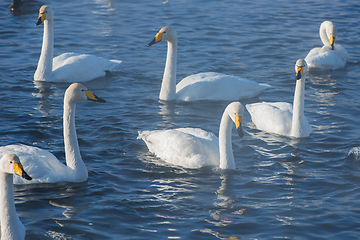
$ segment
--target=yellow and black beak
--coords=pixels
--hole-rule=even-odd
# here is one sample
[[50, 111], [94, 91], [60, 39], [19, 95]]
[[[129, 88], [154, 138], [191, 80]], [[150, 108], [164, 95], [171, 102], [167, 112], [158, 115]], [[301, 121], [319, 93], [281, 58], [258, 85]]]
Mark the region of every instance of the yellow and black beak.
[[335, 38], [331, 35], [329, 40], [329, 44], [330, 44], [332, 50], [334, 50], [334, 46]]
[[103, 99], [98, 97], [89, 90], [84, 90], [88, 100], [99, 102], [105, 103], [106, 101]]
[[158, 32], [153, 40], [147, 45], [148, 47], [156, 43], [161, 41], [163, 37], [164, 32]]
[[46, 16], [46, 12], [41, 12], [43, 13], [39, 13], [38, 22], [37, 20], [36, 26], [40, 25], [44, 20], [45, 22]]
[[235, 122], [237, 133], [239, 137], [243, 137], [244, 135], [243, 131], [242, 126], [243, 117], [242, 116], [240, 117], [236, 114], [235, 118]]
[[14, 172], [17, 176], [18, 175], [27, 180], [32, 180], [32, 178], [25, 172], [21, 163], [13, 163]]
[[296, 80], [302, 79], [301, 78], [303, 74], [304, 66], [296, 66]]

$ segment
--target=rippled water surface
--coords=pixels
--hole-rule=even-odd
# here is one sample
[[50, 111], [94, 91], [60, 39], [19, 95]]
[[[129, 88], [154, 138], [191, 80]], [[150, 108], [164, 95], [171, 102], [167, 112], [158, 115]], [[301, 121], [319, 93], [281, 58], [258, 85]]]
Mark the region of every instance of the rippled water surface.
[[[352, 156], [346, 157], [348, 150], [360, 145], [359, 118], [360, 114], [359, 47], [359, 1], [242, 1], [228, 0], [164, 1], [122, 0], [73, 1], [46, 1], [55, 11], [55, 56], [65, 52], [85, 53], [124, 61], [111, 75], [83, 83], [94, 93], [107, 100], [106, 104], [82, 102], [77, 105], [76, 123], [81, 153], [89, 171], [89, 180], [84, 183], [72, 184], [68, 183], [15, 187], [16, 210], [27, 230], [26, 240], [59, 239], [271, 239], [358, 239], [360, 234], [360, 163]], [[292, 101], [295, 84], [294, 65], [297, 59], [304, 58], [310, 49], [322, 45], [317, 31], [323, 20], [332, 20], [338, 28], [337, 41], [349, 51], [350, 59], [345, 68], [334, 71], [314, 72], [307, 75], [304, 113], [315, 131], [309, 138], [292, 139], [262, 132], [254, 129], [247, 111], [244, 117], [245, 136], [240, 140], [233, 131], [233, 146], [237, 171], [227, 171], [211, 168], [191, 170], [166, 164], [149, 153], [144, 143], [137, 139], [137, 131], [181, 127], [198, 127], [217, 134], [222, 113], [228, 102], [160, 102], [158, 98], [166, 53], [166, 43], [146, 47], [161, 27], [171, 24], [176, 30], [179, 38], [178, 49], [178, 80], [193, 73], [213, 71], [239, 76], [263, 83], [271, 84], [272, 88], [253, 99], [242, 100], [243, 104], [261, 101]], [[1, 1], [0, 20], [0, 71], [1, 145], [22, 143], [47, 149], [64, 161], [62, 130], [62, 109], [64, 92], [68, 85], [64, 83], [34, 83], [33, 78], [41, 48], [43, 25], [36, 27], [37, 11], [13, 17], [8, 8], [9, 2]]]

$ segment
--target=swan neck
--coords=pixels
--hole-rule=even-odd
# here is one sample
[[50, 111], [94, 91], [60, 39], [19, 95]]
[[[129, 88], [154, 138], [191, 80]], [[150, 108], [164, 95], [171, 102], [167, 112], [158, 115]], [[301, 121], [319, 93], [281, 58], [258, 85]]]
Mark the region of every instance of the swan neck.
[[77, 137], [75, 123], [75, 115], [76, 103], [66, 100], [67, 98], [65, 96], [64, 104], [63, 127], [64, 142], [65, 150], [65, 154], [66, 162], [68, 169], [75, 177], [74, 181], [84, 181], [88, 178], [88, 173], [85, 165], [81, 157]]
[[53, 28], [54, 20], [50, 19], [43, 22], [44, 26], [43, 40], [40, 58], [39, 59], [37, 68], [34, 76], [34, 80], [44, 81], [49, 79], [52, 73], [53, 61], [53, 51], [54, 39]]
[[301, 137], [301, 129], [304, 129], [305, 125], [304, 108], [304, 104], [305, 84], [305, 76], [304, 76], [299, 80], [297, 80], [295, 89], [293, 105], [293, 114], [292, 123], [291, 136], [296, 137]]
[[177, 57], [177, 39], [176, 39], [172, 41], [168, 41], [167, 55], [166, 60], [165, 68], [163, 77], [162, 84], [159, 97], [162, 100], [170, 101], [176, 99], [176, 79]]
[[319, 32], [321, 40], [324, 46], [330, 46], [329, 41], [329, 39], [327, 35], [326, 30], [325, 24], [321, 24], [321, 26]]
[[235, 169], [235, 164], [232, 146], [232, 140], [231, 136], [232, 132], [232, 120], [229, 115], [227, 109], [223, 114], [220, 125], [219, 134], [219, 143], [220, 161], [220, 165], [219, 167], [223, 169]]
[[13, 175], [2, 172], [0, 172], [0, 180], [1, 184], [0, 187], [0, 197], [1, 229], [1, 239], [10, 239], [9, 236], [13, 237], [21, 234], [21, 229], [24, 228], [18, 217], [15, 207], [14, 194]]

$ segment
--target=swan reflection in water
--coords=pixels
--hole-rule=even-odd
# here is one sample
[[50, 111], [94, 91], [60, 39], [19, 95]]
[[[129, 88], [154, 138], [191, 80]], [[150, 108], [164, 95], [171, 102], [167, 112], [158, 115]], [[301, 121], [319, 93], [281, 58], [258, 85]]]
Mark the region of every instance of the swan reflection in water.
[[36, 109], [46, 116], [48, 116], [49, 115], [51, 110], [53, 109], [51, 104], [49, 100], [54, 93], [53, 88], [57, 88], [51, 83], [49, 83], [41, 81], [34, 81], [34, 88], [38, 90], [40, 92], [36, 93], [32, 93], [32, 96], [39, 98], [39, 103]]

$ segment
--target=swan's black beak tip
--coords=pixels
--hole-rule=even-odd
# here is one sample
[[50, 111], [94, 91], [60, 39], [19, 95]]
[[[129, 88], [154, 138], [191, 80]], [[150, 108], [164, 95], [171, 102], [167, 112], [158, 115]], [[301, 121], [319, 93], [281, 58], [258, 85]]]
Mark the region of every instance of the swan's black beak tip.
[[32, 180], [32, 179], [24, 170], [22, 173], [22, 178], [23, 178], [27, 180]]
[[148, 47], [156, 43], [156, 38], [155, 38], [146, 46]]
[[237, 128], [237, 132], [238, 136], [242, 138], [244, 136], [244, 132], [243, 131], [242, 126], [240, 126]]
[[37, 26], [41, 24], [42, 22], [41, 18], [39, 18], [37, 22], [36, 21], [35, 26]]

